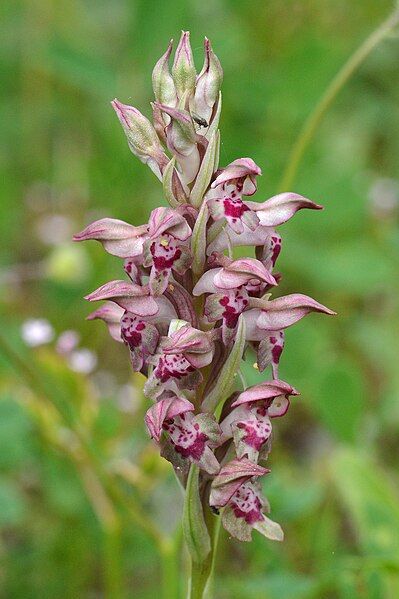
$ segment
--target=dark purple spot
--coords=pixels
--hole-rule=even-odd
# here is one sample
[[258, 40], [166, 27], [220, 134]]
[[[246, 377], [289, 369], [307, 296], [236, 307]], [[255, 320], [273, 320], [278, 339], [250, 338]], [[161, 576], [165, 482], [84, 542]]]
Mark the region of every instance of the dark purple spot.
[[257, 451], [259, 451], [266, 440], [264, 436], [259, 436], [256, 429], [257, 428], [243, 422], [238, 422], [236, 426], [241, 429], [244, 429], [245, 435], [242, 439], [244, 443], [252, 447]]
[[195, 439], [192, 444], [187, 447], [183, 447], [179, 445], [175, 444], [175, 451], [184, 457], [190, 457], [193, 459], [198, 461], [202, 456], [204, 452], [206, 443], [208, 439], [207, 435], [204, 433], [199, 433]]
[[227, 306], [229, 302], [229, 300], [228, 296], [225, 296], [219, 300], [220, 305], [225, 306]]
[[256, 497], [256, 507], [248, 511], [244, 511], [239, 508], [236, 504], [232, 503], [234, 513], [237, 518], [243, 518], [247, 524], [252, 525], [259, 521], [263, 521], [263, 517], [261, 513], [261, 504], [260, 500]]
[[281, 346], [277, 345], [275, 345], [272, 349], [272, 359], [274, 363], [278, 363], [283, 349]]
[[[239, 199], [233, 199], [228, 197], [223, 200], [223, 202], [225, 215], [234, 219], [240, 219], [243, 213], [250, 209]], [[232, 222], [236, 222], [235, 220]]]

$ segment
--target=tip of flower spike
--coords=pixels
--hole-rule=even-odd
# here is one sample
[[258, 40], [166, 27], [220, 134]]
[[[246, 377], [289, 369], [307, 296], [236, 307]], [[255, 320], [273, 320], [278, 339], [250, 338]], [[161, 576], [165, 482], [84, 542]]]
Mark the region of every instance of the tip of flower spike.
[[115, 98], [110, 102], [113, 107], [115, 110], [119, 109], [122, 105], [117, 98]]
[[125, 123], [129, 127], [129, 123], [127, 119], [127, 114], [132, 113], [136, 116], [141, 116], [141, 113], [135, 108], [131, 106], [126, 105], [121, 102], [116, 98], [110, 102], [122, 124]]

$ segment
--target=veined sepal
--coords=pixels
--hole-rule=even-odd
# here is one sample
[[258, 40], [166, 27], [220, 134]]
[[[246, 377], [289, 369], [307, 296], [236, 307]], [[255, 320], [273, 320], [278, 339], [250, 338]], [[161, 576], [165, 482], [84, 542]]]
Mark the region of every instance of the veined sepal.
[[172, 68], [172, 76], [179, 99], [184, 94], [190, 95], [190, 97], [194, 95], [195, 83], [197, 75], [194, 64], [192, 52], [190, 44], [190, 33], [183, 31], [175, 54], [174, 62]]

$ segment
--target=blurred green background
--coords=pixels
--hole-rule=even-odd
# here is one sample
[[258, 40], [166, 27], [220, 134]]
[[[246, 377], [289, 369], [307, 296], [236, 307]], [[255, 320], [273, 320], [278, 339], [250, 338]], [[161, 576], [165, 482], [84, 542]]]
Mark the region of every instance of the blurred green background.
[[[141, 225], [153, 208], [164, 203], [159, 183], [130, 153], [109, 101], [116, 97], [150, 115], [151, 70], [172, 36], [177, 40], [181, 29], [189, 29], [198, 71], [203, 62], [203, 36], [208, 35], [224, 68], [221, 166], [241, 156], [250, 156], [264, 169], [256, 197], [262, 201], [276, 192], [293, 143], [301, 127], [336, 72], [367, 35], [384, 20], [393, 6], [389, 0], [260, 0], [166, 1], [122, 0], [2, 0], [0, 123], [2, 180], [0, 214], [1, 347], [0, 354], [0, 595], [6, 599], [77, 599], [178, 598], [173, 554], [180, 541], [173, 531], [181, 512], [181, 496], [170, 470], [147, 437], [142, 420], [147, 406], [140, 392], [142, 381], [131, 373], [127, 352], [109, 338], [103, 324], [84, 321], [91, 309], [81, 297], [104, 282], [123, 276], [120, 261], [106, 254], [98, 244], [71, 244], [71, 235], [96, 218], [110, 216]], [[397, 599], [399, 595], [399, 316], [398, 312], [399, 214], [399, 38], [392, 35], [377, 47], [344, 88], [321, 123], [299, 169], [292, 189], [326, 206], [324, 212], [302, 212], [280, 230], [284, 243], [278, 266], [284, 276], [279, 293], [302, 291], [339, 312], [335, 319], [313, 315], [288, 331], [279, 375], [301, 391], [284, 420], [275, 422], [275, 442], [264, 487], [272, 507], [272, 517], [283, 525], [287, 540], [277, 546], [255, 534], [253, 544], [241, 544], [223, 535], [216, 566], [215, 599]], [[250, 356], [245, 372], [249, 383], [259, 381]], [[36, 329], [29, 319], [47, 319], [49, 325]], [[176, 568], [184, 575], [186, 560], [184, 553]], [[150, 519], [159, 522], [162, 536], [151, 528]], [[77, 347], [65, 354], [68, 341]]]

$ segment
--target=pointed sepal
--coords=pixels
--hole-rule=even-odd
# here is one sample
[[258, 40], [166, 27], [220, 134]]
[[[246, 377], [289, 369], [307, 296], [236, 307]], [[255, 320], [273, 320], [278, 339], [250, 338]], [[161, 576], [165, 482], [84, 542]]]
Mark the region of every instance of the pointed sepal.
[[108, 300], [114, 302], [122, 308], [139, 316], [153, 316], [159, 311], [159, 307], [153, 298], [149, 296], [149, 289], [133, 283], [121, 280], [114, 280], [100, 287], [96, 290], [84, 298], [90, 301]]
[[135, 108], [124, 104], [115, 99], [111, 103], [114, 108], [127, 138], [130, 150], [144, 163], [147, 164], [157, 177], [162, 181], [162, 173], [169, 160], [162, 148], [156, 132], [150, 121]]
[[305, 208], [317, 210], [323, 209], [323, 206], [317, 204], [299, 194], [287, 192], [276, 195], [262, 203], [254, 202], [247, 202], [248, 207], [255, 211], [259, 219], [261, 225], [274, 227], [282, 224], [289, 220], [297, 211]]
[[141, 255], [143, 248], [143, 244], [147, 236], [148, 225], [136, 227], [118, 219], [107, 218], [103, 218], [92, 223], [80, 232], [73, 236], [74, 241], [96, 240], [100, 242], [106, 251], [112, 255], [123, 258], [129, 258]]
[[219, 94], [223, 79], [223, 71], [220, 62], [213, 51], [210, 41], [205, 36], [204, 44], [205, 54], [204, 65], [196, 80], [195, 99], [196, 112], [202, 116], [205, 120], [209, 122], [214, 105], [218, 99]]
[[211, 486], [210, 500], [209, 501], [210, 505], [216, 507], [225, 507], [240, 486], [253, 477], [259, 477], [271, 471], [244, 458], [242, 459], [234, 459], [221, 468], [219, 473], [214, 479]]
[[196, 74], [190, 42], [190, 33], [183, 31], [176, 51], [172, 71], [172, 75], [178, 97], [180, 98], [184, 95], [191, 97], [194, 93]]
[[177, 102], [177, 97], [175, 85], [169, 69], [169, 61], [172, 50], [173, 40], [171, 40], [166, 51], [157, 62], [153, 70], [152, 77], [152, 84], [155, 98], [157, 102], [170, 106], [175, 106]]

